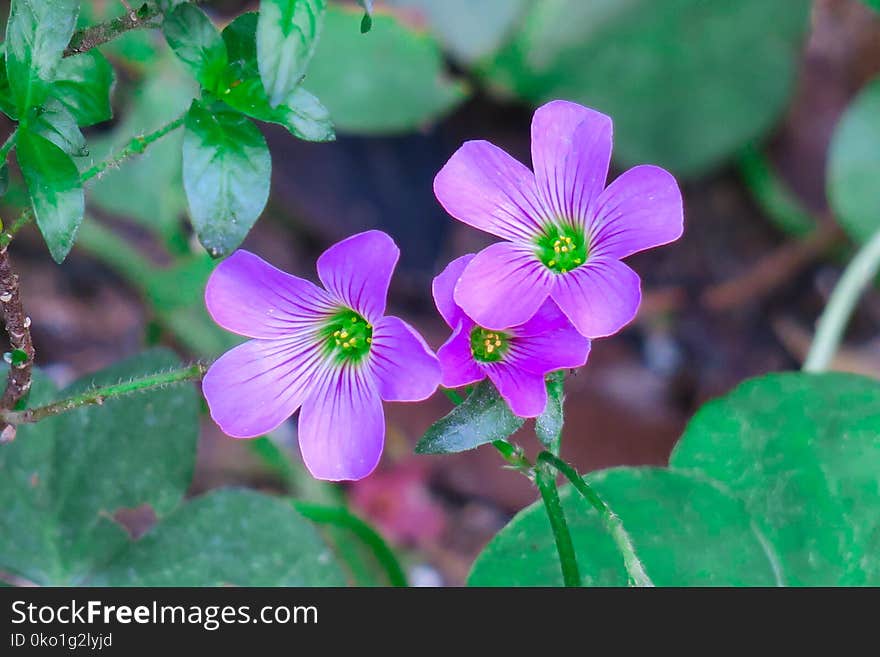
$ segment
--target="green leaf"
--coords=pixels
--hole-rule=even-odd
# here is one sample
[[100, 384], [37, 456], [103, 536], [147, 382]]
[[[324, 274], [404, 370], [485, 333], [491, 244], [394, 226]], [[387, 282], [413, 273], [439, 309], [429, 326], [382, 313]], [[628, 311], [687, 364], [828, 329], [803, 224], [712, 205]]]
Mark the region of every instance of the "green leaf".
[[230, 107], [259, 120], [283, 125], [296, 137], [310, 141], [328, 141], [336, 138], [328, 112], [314, 96], [301, 87], [297, 87], [289, 94], [284, 103], [274, 107], [270, 105], [257, 69], [256, 48], [257, 14], [247, 13], [236, 18], [222, 33], [230, 56], [230, 65], [222, 91], [218, 91], [218, 96]]
[[49, 85], [54, 78], [55, 70], [74, 31], [79, 5], [78, 0], [12, 0], [6, 31], [6, 68], [11, 88], [20, 116], [25, 116], [26, 112], [44, 101], [48, 93]]
[[467, 96], [465, 84], [447, 77], [440, 48], [429, 34], [409, 28], [392, 15], [376, 13], [373, 17], [373, 27], [370, 34], [359, 38], [351, 33], [351, 26], [357, 17], [353, 9], [331, 6], [328, 10], [321, 41], [308, 75], [308, 86], [328, 109], [338, 131], [369, 134], [402, 132], [415, 129], [448, 113]]
[[78, 170], [69, 156], [53, 143], [41, 135], [32, 133], [22, 127], [19, 131], [16, 144], [18, 162], [28, 189], [37, 224], [48, 246], [53, 259], [58, 263], [62, 262], [72, 247], [77, 229], [82, 220], [84, 209], [84, 198]]
[[880, 227], [880, 150], [880, 77], [864, 88], [846, 111], [833, 135], [829, 153], [827, 183], [828, 198], [837, 219], [850, 236], [858, 242], [866, 242]]
[[301, 83], [318, 41], [326, 7], [326, 0], [261, 0], [257, 29], [257, 46], [259, 70], [270, 105], [276, 106], [284, 102], [295, 87]]
[[201, 242], [212, 256], [216, 257], [229, 252], [238, 247], [264, 208], [268, 198], [271, 170], [271, 159], [264, 137], [252, 122], [240, 115], [216, 106], [210, 110], [195, 100], [187, 114], [183, 145], [183, 180], [193, 225]]
[[[78, 583], [128, 543], [127, 533], [112, 518], [117, 510], [149, 504], [161, 519], [181, 502], [192, 476], [198, 432], [198, 402], [193, 385], [180, 385], [108, 401], [102, 406], [87, 407], [20, 428], [16, 440], [0, 449], [0, 498], [5, 512], [0, 515], [0, 569], [11, 570], [38, 584], [68, 585]], [[81, 380], [57, 395], [39, 374], [28, 402], [33, 406], [80, 392], [92, 385], [108, 384], [174, 366], [179, 361], [169, 352], [160, 350], [146, 353]]]
[[880, 12], [880, 0], [863, 0], [864, 3], [868, 6], [879, 12]]
[[[532, 3], [519, 34], [485, 66], [484, 75], [495, 89], [520, 96], [538, 105], [557, 97], [579, 102], [609, 114], [615, 121], [615, 158], [621, 167], [648, 162], [665, 166], [681, 176], [697, 176], [720, 166], [748, 143], [766, 135], [785, 110], [794, 89], [801, 42], [809, 27], [810, 0], [713, 2], [702, 0], [630, 0], [626, 2], [556, 0]], [[316, 89], [332, 111], [333, 105]]]
[[386, 0], [386, 4], [399, 9], [404, 17], [414, 15], [419, 21], [427, 24], [442, 44], [458, 61], [471, 62], [490, 55], [501, 46], [527, 8], [529, 0], [482, 0], [478, 3], [471, 0], [444, 0], [440, 2], [433, 0]]
[[110, 94], [114, 84], [114, 72], [111, 64], [98, 50], [94, 49], [82, 54], [63, 59], [57, 69], [55, 81], [52, 86], [51, 94], [71, 111], [80, 126], [89, 126], [112, 119], [112, 110], [110, 102]]
[[18, 112], [15, 101], [12, 94], [6, 70], [5, 57], [5, 53], [0, 64], [0, 111], [13, 120], [18, 120]]
[[178, 5], [163, 23], [163, 31], [170, 47], [191, 73], [206, 90], [214, 91], [223, 75], [228, 62], [227, 51], [224, 41], [208, 16], [192, 3]]
[[0, 198], [7, 193], [9, 186], [9, 171], [8, 164], [4, 161], [0, 166]]
[[199, 497], [184, 505], [115, 558], [108, 566], [89, 581], [89, 585], [132, 586], [342, 586], [345, 580], [328, 547], [319, 537], [313, 526], [282, 500], [244, 490], [219, 490]]
[[34, 117], [29, 125], [29, 130], [45, 138], [69, 155], [76, 157], [86, 157], [89, 153], [85, 139], [77, 124], [76, 118], [67, 107], [58, 100], [50, 99], [34, 113]]
[[789, 584], [815, 586], [880, 585], [880, 384], [868, 378], [846, 374], [789, 374], [772, 374], [743, 383], [725, 397], [705, 405], [690, 422], [669, 463], [715, 479], [742, 500], [780, 556], [782, 576]]
[[535, 429], [536, 435], [543, 445], [554, 454], [558, 454], [564, 420], [564, 411], [563, 413], [565, 371], [556, 371], [547, 376], [547, 391], [548, 399], [546, 409], [536, 420]]
[[507, 404], [488, 379], [476, 385], [472, 393], [448, 415], [433, 424], [419, 442], [415, 449], [417, 454], [435, 454], [459, 452], [475, 448], [481, 445], [507, 438], [521, 427], [524, 421], [512, 413]]
[[[684, 473], [655, 468], [619, 468], [589, 474], [585, 479], [621, 519], [648, 574], [657, 586], [773, 586], [781, 583], [776, 574], [776, 558], [738, 499], [729, 496], [713, 483]], [[522, 511], [494, 537], [477, 559], [467, 581], [470, 586], [562, 586], [562, 579], [558, 557], [546, 512], [540, 501]], [[559, 493], [571, 533], [584, 586], [627, 586], [628, 580], [622, 557], [593, 508], [568, 484]]]

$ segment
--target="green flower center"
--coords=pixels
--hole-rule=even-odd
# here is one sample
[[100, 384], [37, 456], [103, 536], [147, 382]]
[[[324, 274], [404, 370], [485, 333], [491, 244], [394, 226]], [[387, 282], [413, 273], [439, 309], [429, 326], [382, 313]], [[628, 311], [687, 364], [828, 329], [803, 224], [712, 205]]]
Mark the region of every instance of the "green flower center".
[[359, 362], [369, 353], [372, 341], [373, 327], [358, 313], [345, 307], [331, 317], [321, 332], [328, 354], [340, 363], [347, 362]]
[[566, 225], [558, 225], [554, 224], [545, 229], [544, 233], [535, 240], [538, 257], [544, 265], [556, 273], [566, 273], [586, 263], [588, 250], [585, 236], [581, 229]]
[[509, 340], [511, 336], [503, 332], [489, 330], [478, 326], [473, 328], [470, 334], [470, 345], [473, 356], [478, 362], [491, 363], [501, 361], [509, 349]]

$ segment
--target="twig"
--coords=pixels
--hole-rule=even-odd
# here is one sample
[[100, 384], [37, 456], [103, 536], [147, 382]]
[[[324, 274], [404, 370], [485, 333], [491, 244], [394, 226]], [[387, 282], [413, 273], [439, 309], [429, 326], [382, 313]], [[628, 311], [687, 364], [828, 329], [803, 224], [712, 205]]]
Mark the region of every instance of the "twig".
[[161, 12], [157, 5], [144, 3], [139, 9], [130, 11], [124, 15], [90, 27], [75, 32], [68, 46], [65, 50], [63, 56], [67, 57], [80, 54], [108, 42], [129, 31], [139, 29], [153, 28], [161, 25]]
[[[31, 386], [32, 365], [35, 353], [29, 329], [31, 320], [25, 315], [20, 297], [18, 276], [12, 270], [7, 249], [5, 247], [0, 250], [0, 307], [3, 311], [6, 329], [11, 347], [11, 359], [6, 387], [0, 402], [0, 410], [11, 410], [28, 392]], [[7, 442], [14, 439], [16, 431], [12, 424], [4, 421], [0, 426], [0, 442]]]

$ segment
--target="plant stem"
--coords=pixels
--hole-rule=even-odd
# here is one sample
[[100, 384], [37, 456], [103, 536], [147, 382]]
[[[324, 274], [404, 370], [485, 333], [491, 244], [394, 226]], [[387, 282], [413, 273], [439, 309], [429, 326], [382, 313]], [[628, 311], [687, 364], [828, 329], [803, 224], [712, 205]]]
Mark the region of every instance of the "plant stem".
[[12, 132], [7, 139], [0, 148], [0, 165], [5, 164], [10, 151], [14, 147], [17, 135], [17, 128], [12, 131]]
[[564, 583], [566, 587], [581, 587], [581, 580], [571, 535], [564, 514], [556, 486], [555, 477], [555, 471], [545, 464], [538, 464], [535, 469], [535, 479], [543, 501], [550, 523], [559, 556]]
[[18, 411], [0, 411], [0, 419], [10, 424], [34, 423], [49, 417], [89, 405], [101, 405], [107, 400], [172, 384], [200, 379], [207, 370], [207, 366], [199, 362], [188, 367], [170, 371], [158, 373], [119, 383], [91, 389], [77, 395], [44, 406]]
[[580, 494], [597, 510], [606, 529], [611, 535], [623, 557], [626, 570], [631, 580], [635, 586], [644, 587], [650, 587], [654, 586], [636, 553], [633, 544], [620, 519], [607, 505], [602, 499], [583, 479], [572, 466], [549, 452], [544, 451], [537, 458], [539, 464], [546, 463], [553, 467], [566, 477]]
[[28, 207], [22, 211], [12, 225], [0, 235], [0, 249], [6, 249], [20, 229], [29, 223], [34, 217], [32, 208]]
[[443, 393], [454, 405], [458, 406], [464, 401], [462, 397], [454, 390], [446, 388], [440, 387]]
[[183, 124], [186, 115], [184, 114], [148, 134], [134, 137], [125, 148], [108, 158], [83, 171], [80, 176], [81, 182], [85, 182], [105, 171], [108, 167], [116, 166], [132, 155], [143, 153], [148, 146], [178, 128]]
[[816, 334], [802, 369], [808, 372], [821, 372], [828, 368], [838, 348], [851, 315], [861, 295], [877, 276], [880, 265], [880, 231], [878, 231], [857, 253], [848, 265], [832, 293], [818, 323]]
[[137, 10], [130, 10], [123, 16], [111, 19], [107, 21], [78, 31], [74, 33], [68, 46], [62, 56], [67, 57], [83, 53], [112, 40], [131, 30], [158, 27], [161, 23], [161, 12], [158, 6], [154, 4], [145, 4]]
[[301, 514], [308, 519], [321, 524], [329, 524], [349, 530], [362, 541], [371, 551], [384, 570], [392, 587], [407, 587], [408, 583], [402, 568], [394, 553], [381, 536], [371, 526], [343, 507], [329, 507], [304, 501], [295, 500], [292, 505]]
[[[28, 392], [32, 383], [32, 366], [35, 354], [30, 332], [30, 318], [25, 315], [20, 295], [18, 275], [13, 272], [7, 250], [4, 246], [0, 251], [0, 303], [11, 348], [11, 359], [5, 390], [0, 401], [0, 411], [13, 409]], [[14, 424], [8, 421], [0, 423], [0, 442], [7, 442], [14, 439], [16, 432]]]

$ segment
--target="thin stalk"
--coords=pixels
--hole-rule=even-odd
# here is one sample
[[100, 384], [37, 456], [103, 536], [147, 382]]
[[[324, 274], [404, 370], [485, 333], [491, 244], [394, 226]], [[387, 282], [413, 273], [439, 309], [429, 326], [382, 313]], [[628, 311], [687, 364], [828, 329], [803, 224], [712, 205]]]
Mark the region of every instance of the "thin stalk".
[[362, 541], [371, 551], [385, 572], [392, 587], [407, 587], [408, 583], [403, 570], [394, 553], [381, 536], [368, 524], [343, 507], [330, 507], [303, 501], [295, 500], [292, 505], [299, 513], [308, 519], [320, 524], [327, 524], [343, 528], [350, 531]]
[[847, 267], [833, 291], [819, 321], [814, 339], [802, 369], [808, 372], [821, 372], [828, 368], [839, 346], [850, 318], [860, 297], [877, 276], [880, 269], [880, 230], [857, 252]]
[[650, 587], [654, 585], [636, 554], [633, 544], [620, 519], [607, 505], [601, 498], [583, 479], [572, 466], [553, 454], [545, 451], [540, 454], [537, 460], [539, 464], [547, 464], [553, 467], [569, 480], [575, 488], [599, 513], [601, 520], [617, 546], [623, 557], [625, 568], [631, 580], [635, 586], [644, 587]]
[[161, 12], [158, 6], [154, 4], [144, 4], [140, 9], [128, 11], [125, 15], [75, 32], [63, 54], [64, 58], [80, 54], [110, 41], [132, 30], [158, 27], [161, 23]]
[[564, 583], [566, 587], [578, 587], [582, 584], [573, 543], [557, 490], [555, 479], [555, 471], [545, 464], [539, 464], [535, 469], [535, 479], [543, 501], [550, 523], [559, 556]]
[[7, 139], [0, 148], [0, 165], [5, 163], [9, 154], [13, 147], [14, 147], [17, 135], [17, 128], [12, 131], [12, 132]]
[[42, 406], [18, 411], [0, 411], [0, 418], [7, 423], [15, 425], [37, 422], [46, 418], [90, 405], [101, 405], [108, 400], [173, 384], [201, 379], [208, 367], [200, 362], [188, 367], [154, 374], [111, 385], [93, 388], [77, 395]]

